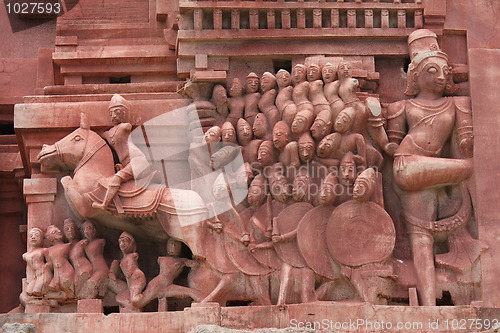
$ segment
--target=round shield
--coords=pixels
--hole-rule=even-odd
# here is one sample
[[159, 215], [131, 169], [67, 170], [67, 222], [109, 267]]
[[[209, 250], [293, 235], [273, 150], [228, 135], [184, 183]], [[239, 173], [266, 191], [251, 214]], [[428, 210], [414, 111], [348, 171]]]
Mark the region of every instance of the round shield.
[[297, 240], [299, 247], [301, 253], [310, 268], [318, 274], [333, 280], [338, 275], [339, 269], [332, 260], [328, 248], [325, 235], [326, 230], [329, 219], [335, 208], [332, 206], [320, 206], [314, 208], [305, 214], [299, 224], [297, 236]]
[[[285, 208], [278, 216], [275, 223], [279, 234], [284, 235], [290, 232], [297, 231], [297, 229], [301, 220], [306, 213], [313, 208], [312, 204], [300, 202], [302, 203], [295, 203]], [[298, 268], [307, 267], [307, 264], [300, 252], [298, 246], [296, 239], [290, 241], [275, 243], [274, 245], [277, 253], [283, 261], [290, 265]]]
[[349, 266], [356, 266], [383, 261], [391, 255], [395, 244], [395, 230], [392, 219], [384, 209], [378, 205], [372, 202], [359, 202], [355, 200], [351, 200], [337, 207], [331, 216], [326, 229], [326, 240], [330, 254], [334, 259], [343, 264]]

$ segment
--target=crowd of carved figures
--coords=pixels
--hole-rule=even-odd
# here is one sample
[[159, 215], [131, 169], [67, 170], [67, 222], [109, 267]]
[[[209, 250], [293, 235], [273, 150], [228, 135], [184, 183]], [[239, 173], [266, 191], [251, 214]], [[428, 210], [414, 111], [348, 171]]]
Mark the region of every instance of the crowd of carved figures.
[[[469, 97], [445, 97], [453, 82], [446, 54], [440, 51], [434, 34], [427, 30], [419, 30], [410, 35], [409, 42], [411, 63], [408, 72], [407, 99], [383, 106], [375, 95], [359, 94], [360, 81], [352, 76], [352, 64], [347, 61], [321, 61], [295, 65], [290, 73], [282, 68], [277, 73], [247, 74], [243, 83], [236, 77], [227, 86], [215, 85], [212, 96], [213, 112], [210, 117], [213, 126], [205, 129], [202, 141], [191, 145], [189, 160], [193, 178], [204, 176], [197, 186], [211, 216], [200, 225], [203, 243], [186, 243], [193, 252], [193, 260], [176, 257], [180, 243], [170, 238], [167, 245], [169, 257], [159, 257], [160, 274], [150, 281], [139, 268], [134, 237], [125, 231], [118, 241], [124, 258], [107, 266], [102, 257], [103, 239], [95, 239], [95, 229], [88, 220], [83, 226], [85, 240], [79, 240], [74, 223], [65, 220], [64, 233], [68, 242], [64, 243], [61, 231], [52, 225], [47, 229], [45, 239], [48, 247], [43, 247], [43, 231], [35, 228], [30, 231], [29, 241], [32, 248], [24, 257], [28, 264], [28, 277], [25, 294], [34, 298], [54, 291], [76, 299], [102, 297], [105, 290], [111, 290], [123, 309], [138, 311], [155, 298], [189, 297], [198, 302], [250, 301], [254, 304], [282, 304], [329, 300], [354, 299], [384, 305], [398, 293], [396, 285], [416, 288], [420, 305], [435, 305], [440, 292], [449, 290], [456, 304], [471, 303], [477, 282], [474, 267], [485, 246], [471, 236], [473, 218], [468, 180], [472, 173], [472, 120]], [[383, 198], [391, 190], [399, 199], [400, 210], [411, 249], [410, 272], [399, 271], [405, 278], [396, 275], [397, 261], [392, 256], [396, 240], [396, 230]], [[118, 171], [107, 189], [104, 199], [92, 205], [96, 209], [107, 209], [125, 177]], [[112, 138], [123, 127], [130, 131], [131, 126], [113, 118], [115, 111], [110, 113], [115, 126], [103, 136], [112, 147], [121, 145]], [[186, 286], [171, 284], [184, 266], [191, 267]], [[120, 106], [127, 110], [123, 97], [114, 96], [109, 110]], [[448, 251], [435, 252], [434, 242], [447, 240]], [[388, 178], [391, 189], [383, 188], [383, 178]]]

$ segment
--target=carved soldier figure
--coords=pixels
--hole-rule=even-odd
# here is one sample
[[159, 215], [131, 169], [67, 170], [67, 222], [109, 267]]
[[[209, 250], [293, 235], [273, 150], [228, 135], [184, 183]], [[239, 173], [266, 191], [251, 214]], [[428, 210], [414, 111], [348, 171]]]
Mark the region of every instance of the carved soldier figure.
[[335, 120], [338, 114], [345, 107], [345, 103], [342, 100], [338, 94], [339, 90], [340, 82], [335, 80], [337, 73], [337, 67], [332, 64], [328, 62], [323, 66], [322, 71], [322, 75], [324, 83], [324, 94], [330, 105], [331, 119]]
[[322, 140], [326, 135], [330, 134], [332, 126], [331, 114], [330, 110], [322, 110], [317, 116], [311, 127], [311, 133], [314, 139], [318, 141]]
[[212, 94], [212, 98], [211, 102], [215, 105], [215, 112], [216, 110], [215, 119], [215, 123], [220, 125], [227, 117], [229, 113], [228, 100], [226, 90], [222, 85], [218, 84], [213, 89]]
[[273, 127], [269, 127], [268, 119], [267, 118], [263, 113], [260, 113], [256, 115], [254, 123], [252, 128], [253, 132], [255, 138], [265, 140], [270, 140], [272, 137], [272, 133], [270, 133]]
[[23, 258], [27, 264], [27, 284], [25, 292], [29, 295], [38, 297], [44, 295], [48, 290], [49, 283], [51, 282], [53, 276], [49, 264], [46, 263], [45, 258], [47, 249], [42, 247], [44, 239], [42, 230], [38, 228], [31, 228], [28, 234], [28, 242], [31, 247], [29, 251], [23, 254]]
[[273, 141], [263, 141], [259, 147], [258, 154], [258, 160], [260, 168], [263, 169], [273, 164], [276, 160], [276, 155], [274, 146], [272, 142]]
[[242, 150], [243, 160], [248, 163], [253, 167], [257, 162], [258, 149], [263, 140], [257, 139], [253, 139], [253, 134], [252, 127], [244, 118], [240, 118], [237, 123], [237, 136], [239, 144], [243, 147]]
[[293, 95], [293, 100], [297, 107], [297, 112], [304, 111], [308, 111], [312, 114], [314, 110], [314, 106], [309, 99], [309, 93], [310, 85], [308, 81], [306, 80], [307, 76], [307, 67], [302, 64], [296, 64], [292, 71], [292, 82], [294, 86]]
[[229, 97], [227, 101], [229, 109], [229, 113], [226, 119], [228, 121], [234, 126], [236, 126], [239, 119], [244, 117], [245, 103], [245, 98], [243, 95], [243, 86], [238, 78], [234, 78], [231, 83], [229, 87]]
[[[150, 174], [150, 165], [143, 152], [128, 139], [132, 130], [132, 124], [123, 122], [126, 113], [129, 109], [128, 103], [124, 98], [117, 94], [112, 97], [109, 107], [109, 112], [111, 120], [114, 126], [109, 130], [103, 133], [103, 137], [115, 151], [121, 164], [116, 165], [118, 170], [112, 179], [108, 186], [103, 202], [101, 203], [95, 202], [91, 205], [95, 208], [106, 210], [118, 191], [122, 183], [134, 179], [140, 179]], [[117, 209], [119, 213], [123, 213], [123, 210], [118, 205]]]
[[[124, 307], [136, 311], [140, 310], [141, 301], [144, 296], [142, 293], [146, 285], [146, 278], [144, 274], [140, 269], [137, 262], [139, 256], [136, 250], [136, 243], [134, 238], [129, 232], [123, 232], [118, 239], [120, 249], [124, 257], [120, 260], [114, 260], [111, 266], [109, 274], [110, 284], [117, 294], [117, 302]], [[126, 281], [125, 283], [116, 279], [123, 274]]]
[[274, 75], [269, 72], [265, 72], [262, 76], [260, 83], [261, 83], [261, 89], [263, 93], [260, 100], [258, 104], [260, 110], [266, 117], [270, 128], [273, 128], [274, 124], [281, 119], [281, 115], [278, 109], [275, 104], [276, 99], [277, 95], [276, 86], [276, 79]]
[[45, 237], [47, 241], [48, 245], [50, 245], [46, 253], [47, 262], [53, 271], [53, 278], [49, 285], [49, 290], [57, 292], [61, 291], [65, 293], [68, 298], [74, 297], [74, 276], [75, 272], [68, 259], [71, 245], [63, 242], [63, 235], [60, 229], [53, 225], [49, 225], [47, 229]]
[[258, 104], [262, 95], [258, 92], [259, 88], [259, 77], [254, 73], [252, 72], [247, 75], [245, 89], [246, 93], [245, 98], [245, 105], [244, 118], [252, 127], [256, 116], [259, 112]]
[[329, 172], [323, 180], [319, 191], [318, 202], [320, 205], [327, 206], [333, 205], [337, 197], [337, 189], [338, 183], [337, 172]]
[[292, 85], [291, 76], [289, 72], [283, 69], [281, 69], [277, 72], [276, 77], [279, 91], [276, 100], [276, 105], [281, 115], [281, 119], [291, 126], [297, 112], [297, 107], [293, 100], [293, 91], [294, 89]]
[[236, 132], [234, 127], [231, 122], [227, 121], [222, 125], [221, 132], [222, 143], [226, 143], [237, 144]]
[[307, 69], [307, 79], [309, 82], [309, 99], [313, 105], [314, 109], [314, 116], [317, 116], [322, 110], [330, 111], [329, 103], [324, 94], [323, 83], [321, 79], [321, 70], [319, 66], [315, 64], [310, 64]]
[[88, 220], [83, 223], [83, 230], [84, 236], [88, 241], [85, 251], [87, 257], [92, 264], [93, 268], [93, 273], [89, 280], [90, 287], [89, 290], [89, 294], [84, 297], [86, 298], [94, 298], [98, 295], [103, 296], [107, 287], [107, 280], [109, 269], [103, 255], [104, 247], [106, 239], [96, 238], [97, 232], [96, 228], [93, 222]]
[[[466, 158], [472, 157], [472, 121], [469, 97], [444, 97], [450, 72], [447, 55], [439, 50], [436, 35], [428, 30], [422, 29], [411, 33], [408, 39], [411, 61], [409, 68], [406, 94], [414, 98], [389, 104], [387, 115], [388, 123], [388, 132], [392, 142], [399, 144], [394, 157], [394, 179], [399, 192], [409, 233], [413, 259], [417, 276], [417, 289], [421, 305], [431, 306], [436, 304], [436, 283], [433, 248], [435, 231], [425, 227], [425, 221], [438, 225], [438, 213], [440, 209], [440, 195], [447, 186], [460, 183], [468, 179], [472, 173], [471, 161]], [[443, 148], [455, 130], [457, 140], [455, 158], [443, 158]]]
[[314, 116], [312, 112], [308, 110], [302, 110], [298, 112], [297, 113], [292, 123], [291, 128], [293, 134], [297, 137], [306, 132], [309, 131], [314, 119]]
[[84, 296], [79, 294], [86, 282], [91, 276], [93, 272], [93, 268], [91, 262], [87, 258], [85, 254], [85, 247], [88, 243], [87, 239], [81, 240], [79, 232], [75, 222], [71, 219], [65, 219], [63, 229], [65, 237], [71, 245], [69, 253], [69, 258], [75, 271], [75, 289], [77, 296]]

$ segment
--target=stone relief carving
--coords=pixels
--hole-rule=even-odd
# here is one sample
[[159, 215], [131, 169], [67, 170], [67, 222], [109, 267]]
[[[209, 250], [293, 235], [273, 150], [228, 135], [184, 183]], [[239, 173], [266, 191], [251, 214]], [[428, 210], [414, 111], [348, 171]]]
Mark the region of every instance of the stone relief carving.
[[[122, 311], [140, 311], [155, 298], [180, 297], [203, 303], [241, 301], [262, 305], [350, 299], [378, 304], [386, 304], [416, 286], [420, 305], [434, 305], [443, 291], [449, 291], [457, 304], [469, 303], [473, 299], [452, 285], [461, 281], [472, 281], [479, 257], [486, 247], [474, 238], [468, 225], [474, 219], [468, 180], [472, 174], [472, 122], [469, 98], [445, 96], [450, 85], [450, 69], [446, 54], [439, 50], [435, 35], [427, 30], [417, 30], [409, 36], [411, 62], [408, 73], [408, 99], [384, 105], [374, 96], [360, 93], [360, 81], [353, 76], [353, 64], [347, 60], [294, 65], [291, 76], [284, 68], [276, 73], [247, 74], [245, 89], [236, 77], [226, 90], [221, 84], [213, 87], [214, 121], [188, 153], [193, 177], [204, 176], [204, 193], [175, 189], [152, 183], [149, 163], [128, 138], [132, 126], [124, 121], [123, 115], [129, 108], [125, 99], [115, 94], [110, 105], [110, 115], [114, 126], [101, 137], [91, 130], [83, 114], [80, 127], [54, 145], [44, 147], [39, 155], [40, 163], [47, 168], [60, 165], [75, 171], [61, 180], [69, 204], [77, 215], [123, 232], [119, 240], [124, 259], [112, 263], [110, 273], [102, 255], [103, 239], [96, 239], [89, 221], [84, 224], [85, 241], [79, 240], [68, 221], [67, 244], [53, 240], [51, 247], [43, 249], [34, 229], [31, 250], [24, 255], [30, 269], [25, 295], [42, 297], [47, 286], [46, 277], [59, 272], [43, 269], [56, 258], [70, 260], [74, 269], [72, 278], [73, 288], [57, 288], [78, 298], [103, 297], [102, 286], [110, 287]], [[149, 282], [139, 265], [134, 236], [176, 248], [183, 242], [190, 250], [190, 256], [183, 258], [178, 250], [168, 250], [169, 257], [159, 256], [160, 273]], [[402, 215], [411, 246], [410, 264], [403, 267], [393, 253], [397, 241], [394, 211]], [[385, 199], [388, 191], [401, 200], [400, 208], [386, 209], [388, 205], [399, 204]], [[173, 282], [185, 266], [190, 269], [182, 286]], [[77, 152], [85, 158], [67, 160], [57, 152]], [[449, 243], [449, 250], [435, 252], [434, 241]], [[84, 293], [84, 276], [95, 282], [91, 292]], [[121, 162], [116, 173], [110, 148], [115, 150]], [[249, 186], [243, 201], [234, 200], [235, 194]], [[231, 163], [241, 153], [243, 165], [234, 167]], [[464, 282], [465, 288], [474, 289], [478, 284]], [[138, 170], [133, 164], [134, 159], [140, 160]], [[117, 278], [122, 271], [124, 280]]]

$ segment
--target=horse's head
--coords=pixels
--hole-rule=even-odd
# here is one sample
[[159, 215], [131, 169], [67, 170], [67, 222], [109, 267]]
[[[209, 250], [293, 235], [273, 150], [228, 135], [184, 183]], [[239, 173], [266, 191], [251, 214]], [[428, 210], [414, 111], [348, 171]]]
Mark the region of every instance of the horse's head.
[[[91, 131], [86, 117], [82, 112], [81, 117], [80, 127], [54, 144], [52, 145], [44, 145], [37, 157], [41, 164], [41, 168], [42, 172], [47, 171], [53, 171], [58, 169], [74, 170], [82, 159], [85, 153], [89, 141], [95, 141], [94, 136], [100, 139], [98, 135]], [[91, 148], [92, 143], [90, 143]]]

